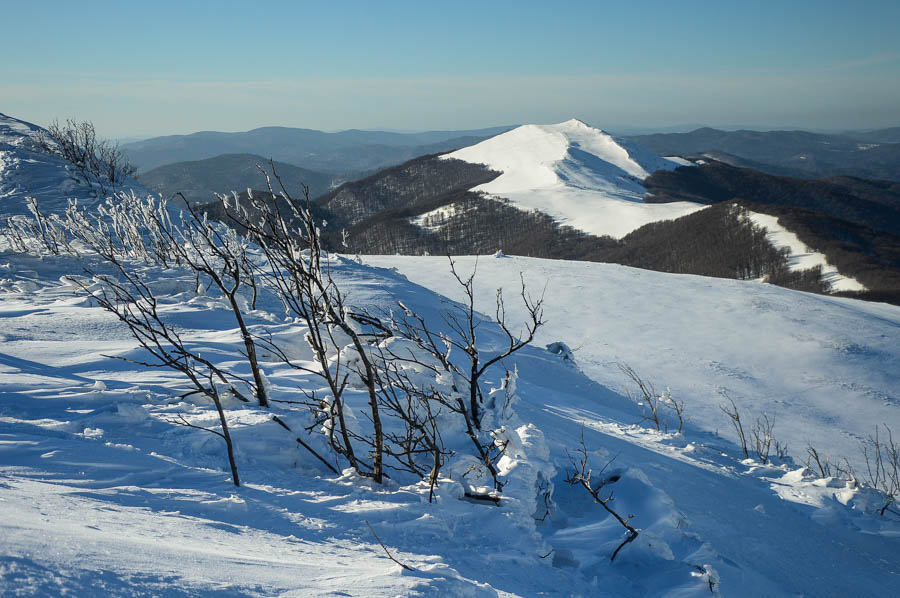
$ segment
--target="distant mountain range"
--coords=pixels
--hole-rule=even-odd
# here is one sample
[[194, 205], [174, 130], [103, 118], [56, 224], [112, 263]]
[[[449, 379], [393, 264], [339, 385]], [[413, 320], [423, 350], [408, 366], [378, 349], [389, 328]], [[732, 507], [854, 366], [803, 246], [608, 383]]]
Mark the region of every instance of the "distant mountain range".
[[847, 136], [864, 142], [875, 143], [900, 143], [900, 127], [892, 127], [884, 129], [848, 133]]
[[843, 175], [900, 181], [900, 127], [841, 135], [828, 135], [797, 131], [725, 131], [704, 127], [687, 133], [663, 133], [633, 136], [628, 139], [654, 152], [664, 155], [675, 155], [699, 158], [708, 157], [736, 166], [756, 168], [771, 173], [791, 176], [824, 177]]
[[[171, 199], [181, 192], [189, 203], [205, 203], [215, 200], [215, 193], [228, 193], [234, 190], [265, 189], [265, 180], [257, 165], [262, 166], [269, 172], [269, 160], [261, 156], [250, 154], [225, 154], [203, 160], [182, 162], [161, 166], [138, 175], [141, 183]], [[313, 171], [282, 162], [275, 162], [274, 167], [285, 186], [293, 193], [299, 191], [302, 185], [308, 185], [311, 196], [316, 197], [345, 182], [360, 177], [352, 175], [344, 176]]]
[[512, 127], [494, 127], [488, 129], [410, 133], [352, 130], [330, 133], [315, 130], [283, 127], [264, 127], [245, 132], [230, 133], [206, 131], [191, 134], [157, 137], [123, 145], [122, 149], [141, 173], [163, 165], [187, 161], [197, 161], [225, 154], [254, 154], [318, 172], [337, 174], [356, 171], [372, 171], [403, 162], [420, 155], [445, 151], [468, 146], [510, 129]]

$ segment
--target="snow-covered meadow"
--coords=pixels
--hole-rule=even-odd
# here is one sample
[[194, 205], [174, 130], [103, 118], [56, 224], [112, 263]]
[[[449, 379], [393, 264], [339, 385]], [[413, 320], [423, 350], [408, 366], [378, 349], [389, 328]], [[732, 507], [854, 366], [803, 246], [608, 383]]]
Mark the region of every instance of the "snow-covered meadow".
[[[35, 255], [16, 251], [0, 236], [0, 572], [0, 596], [203, 596], [433, 596], [774, 596], [889, 595], [900, 579], [900, 522], [893, 513], [877, 514], [884, 497], [842, 478], [822, 478], [804, 466], [807, 443], [862, 467], [860, 445], [879, 423], [899, 431], [900, 307], [810, 295], [756, 283], [663, 274], [610, 265], [485, 256], [455, 261], [463, 277], [474, 271], [475, 308], [486, 314], [478, 328], [478, 348], [487, 353], [503, 348], [505, 336], [494, 321], [496, 288], [505, 288], [507, 321], [515, 330], [526, 314], [516, 300], [521, 274], [532, 296], [544, 295], [546, 322], [533, 343], [487, 373], [492, 396], [508, 399], [493, 415], [502, 451], [496, 464], [506, 484], [498, 503], [467, 497], [474, 465], [447, 428], [449, 454], [430, 502], [429, 482], [393, 471], [381, 486], [359, 476], [327, 448], [320, 426], [306, 430], [308, 409], [293, 404], [321, 386], [314, 376], [263, 350], [260, 358], [273, 404], [269, 409], [228, 397], [224, 404], [243, 485], [232, 485], [222, 438], [193, 426], [215, 426], [218, 411], [173, 370], [140, 365], [147, 358], [127, 329], [92, 296], [99, 274], [117, 274], [96, 255]], [[446, 258], [369, 257], [361, 260], [333, 255], [330, 271], [349, 305], [376, 315], [409, 309], [449, 334], [446, 314], [462, 297]], [[191, 270], [138, 261], [131, 265], [158, 297], [160, 317], [180, 332], [189, 348], [223, 369], [248, 377], [244, 345], [227, 302]], [[293, 363], [315, 370], [304, 324], [286, 316], [278, 298], [263, 293], [254, 310], [243, 304], [249, 330], [272, 339]], [[728, 395], [749, 421], [765, 412], [776, 417], [775, 436], [788, 445], [790, 458], [744, 459], [728, 421], [718, 407]], [[642, 418], [643, 409], [625, 396], [636, 390], [617, 366], [622, 362], [685, 405], [686, 423], [681, 433], [658, 431]], [[623, 527], [572, 480], [581, 457], [583, 449], [602, 498], [640, 532], [629, 544]], [[65, 165], [46, 173], [49, 211], [61, 209], [65, 192], [88, 195], [89, 189], [64, 186]], [[0, 212], [22, 214], [25, 189], [10, 178], [0, 198]], [[29, 175], [20, 142], [1, 149], [19, 182]], [[359, 426], [366, 426], [363, 392], [351, 388], [350, 397]], [[336, 474], [297, 443], [297, 436], [316, 446], [340, 472]], [[515, 382], [500, 386], [506, 370], [518, 372]], [[293, 426], [289, 433], [272, 415]]]

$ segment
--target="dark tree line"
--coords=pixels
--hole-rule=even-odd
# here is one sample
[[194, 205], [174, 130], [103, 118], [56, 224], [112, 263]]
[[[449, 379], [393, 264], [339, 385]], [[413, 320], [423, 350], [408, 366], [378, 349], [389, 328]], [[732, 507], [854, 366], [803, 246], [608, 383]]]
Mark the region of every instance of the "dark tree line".
[[365, 179], [348, 183], [316, 200], [316, 205], [332, 215], [333, 228], [346, 228], [387, 210], [409, 207], [432, 202], [441, 197], [470, 189], [475, 186], [491, 181], [499, 175], [483, 166], [456, 160], [442, 160], [430, 154], [387, 169]]
[[747, 279], [762, 278], [786, 267], [786, 251], [775, 249], [768, 241], [766, 230], [749, 222], [739, 206], [729, 203], [714, 206], [675, 220], [650, 223], [625, 236], [615, 249], [606, 254], [607, 260], [631, 266], [668, 272], [696, 274], [726, 278]]
[[819, 212], [744, 202], [740, 202], [748, 209], [778, 217], [781, 224], [796, 234], [803, 243], [826, 256], [827, 261], [843, 273], [849, 273], [870, 290], [860, 293], [846, 293], [858, 298], [895, 303], [900, 303], [900, 237], [888, 234], [880, 230], [828, 216]]
[[[577, 255], [595, 251], [598, 244], [616, 244], [613, 239], [593, 237], [569, 227], [559, 226], [552, 218], [541, 212], [520, 210], [506, 203], [471, 192], [462, 192], [439, 198], [438, 203], [430, 202], [414, 208], [401, 208], [380, 213], [348, 229], [347, 251], [366, 254], [400, 254], [425, 255], [491, 253], [501, 250], [511, 254], [539, 257], [575, 259]], [[434, 210], [440, 207], [447, 207], [449, 214], [441, 219], [435, 218], [429, 226], [421, 226], [412, 222], [417, 215]]]
[[700, 166], [678, 168], [673, 171], [657, 171], [644, 181], [650, 194], [645, 201], [652, 202], [691, 201], [708, 205], [740, 198], [759, 204], [811, 210], [836, 218], [880, 230], [893, 235], [900, 235], [900, 183], [891, 181], [869, 180], [846, 176], [815, 180], [772, 175], [749, 169], [730, 166], [721, 162], [710, 161]]

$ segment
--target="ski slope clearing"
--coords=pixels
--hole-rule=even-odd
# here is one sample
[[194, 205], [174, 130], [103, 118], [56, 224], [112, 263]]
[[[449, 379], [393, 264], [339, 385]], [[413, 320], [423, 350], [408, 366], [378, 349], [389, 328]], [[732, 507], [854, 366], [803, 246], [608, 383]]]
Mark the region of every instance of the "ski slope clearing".
[[654, 221], [673, 219], [689, 214], [705, 207], [691, 202], [678, 202], [662, 204], [645, 204], [642, 199], [646, 192], [641, 182], [653, 172], [663, 169], [670, 170], [682, 166], [683, 162], [660, 157], [637, 146], [613, 137], [578, 120], [574, 119], [554, 125], [525, 125], [472, 146], [448, 154], [444, 157], [485, 165], [503, 174], [492, 181], [473, 188], [493, 196], [506, 198], [522, 209], [535, 209], [550, 215], [560, 222], [589, 233], [620, 238], [639, 227]]
[[777, 249], [787, 248], [790, 252], [788, 260], [790, 269], [795, 271], [811, 269], [819, 265], [822, 269], [822, 278], [829, 286], [829, 292], [852, 291], [865, 291], [866, 287], [854, 278], [840, 274], [836, 268], [828, 263], [826, 258], [823, 254], [810, 250], [796, 235], [779, 224], [777, 217], [765, 214], [748, 211], [748, 217], [753, 223], [766, 229], [769, 241]]

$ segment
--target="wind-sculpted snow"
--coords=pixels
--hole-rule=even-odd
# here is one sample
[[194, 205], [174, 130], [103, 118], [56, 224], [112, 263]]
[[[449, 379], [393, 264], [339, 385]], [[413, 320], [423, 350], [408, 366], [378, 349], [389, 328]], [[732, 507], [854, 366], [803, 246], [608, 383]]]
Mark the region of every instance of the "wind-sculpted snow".
[[[549, 287], [548, 337], [571, 345], [578, 367], [539, 344], [517, 354], [518, 380], [497, 394], [513, 393], [516, 419], [508, 429], [509, 450], [499, 464], [510, 483], [500, 507], [468, 502], [459, 481], [470, 471], [464, 461], [448, 463], [437, 489], [437, 501], [429, 504], [427, 484], [389, 480], [380, 488], [347, 472], [335, 477], [304, 451], [269, 417], [275, 412], [296, 426], [303, 417], [277, 405], [270, 411], [234, 401], [226, 406], [245, 485], [231, 486], [217, 436], [174, 424], [179, 416], [196, 425], [213, 424], [216, 412], [208, 402], [181, 396], [184, 384], [173, 374], [105, 356], [144, 357], [114, 318], [85, 298], [72, 296], [72, 280], [89, 258], [23, 256], [7, 252], [0, 255], [0, 313], [5, 337], [0, 355], [0, 493], [5, 515], [0, 521], [0, 586], [5, 594], [143, 595], [493, 595], [703, 596], [718, 592], [727, 596], [861, 594], [880, 595], [897, 582], [897, 523], [864, 512], [865, 496], [845, 484], [819, 482], [795, 464], [741, 463], [733, 442], [707, 432], [703, 397], [687, 393], [690, 423], [683, 435], [662, 434], [639, 425], [639, 408], [597, 380], [611, 358], [648, 357], [632, 362], [677, 393], [695, 375], [686, 368], [679, 377], [664, 361], [650, 368], [668, 346], [640, 346], [652, 318], [678, 320], [668, 301], [631, 323], [635, 336], [629, 343], [616, 333], [600, 334], [601, 318], [584, 317], [576, 307], [590, 291], [584, 286], [578, 300], [562, 288]], [[197, 288], [191, 273], [145, 267], [166, 317], [177, 324], [204, 354], [222, 364], [240, 365], [241, 339], [221, 298]], [[339, 260], [333, 269], [349, 300], [374, 312], [396, 308], [396, 299], [433, 322], [444, 307], [440, 297], [394, 273]], [[641, 534], [610, 563], [609, 556], [622, 540], [624, 531], [581, 490], [564, 482], [581, 438], [618, 511], [630, 515]], [[253, 330], [269, 329], [299, 359], [304, 359], [303, 326], [282, 320], [280, 306], [264, 299], [248, 319]], [[542, 287], [534, 265], [562, 263], [513, 258], [480, 264], [479, 290], [505, 283], [505, 272], [524, 270], [536, 293]], [[274, 399], [292, 399], [312, 379], [267, 357], [263, 364]], [[732, 283], [687, 277], [664, 276], [673, 297], [698, 290], [697, 281], [723, 286], [715, 297], [725, 304], [742, 296]], [[656, 289], [636, 271], [619, 268], [617, 299], [630, 293], [634, 310], [642, 309], [640, 288]], [[413, 278], [439, 278], [444, 262], [390, 258]], [[890, 309], [864, 304], [854, 325], [877, 316], [882, 325], [898, 319]], [[478, 329], [485, 348], [505, 340], [487, 319]], [[415, 569], [409, 572], [388, 560], [369, 526], [397, 559]], [[566, 274], [572, 284], [590, 285], [589, 272]], [[742, 397], [754, 408], [777, 402], [765, 396]], [[617, 317], [598, 292], [597, 312]], [[579, 339], [570, 338], [565, 318], [580, 326]], [[895, 340], [894, 329], [886, 328], [881, 352]], [[533, 488], [553, 487], [552, 499], [544, 500]]]
[[503, 174], [492, 181], [474, 188], [490, 195], [506, 198], [523, 209], [537, 209], [550, 215], [562, 223], [596, 235], [608, 235], [619, 238], [647, 223], [680, 217], [702, 208], [699, 204], [680, 202], [665, 204], [645, 204], [642, 199], [646, 192], [641, 181], [657, 170], [673, 170], [684, 163], [657, 156], [635, 145], [613, 137], [580, 121], [574, 119], [555, 125], [525, 125], [472, 146], [450, 153], [446, 157], [484, 165]]

